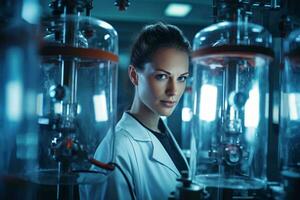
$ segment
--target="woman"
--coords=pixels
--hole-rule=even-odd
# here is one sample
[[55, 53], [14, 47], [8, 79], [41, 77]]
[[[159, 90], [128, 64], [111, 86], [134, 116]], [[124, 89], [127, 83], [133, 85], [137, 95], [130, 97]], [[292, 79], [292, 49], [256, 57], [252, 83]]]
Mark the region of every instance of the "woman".
[[93, 185], [87, 188], [87, 199], [155, 199], [167, 199], [171, 191], [175, 190], [176, 182], [176, 178], [180, 177], [180, 171], [189, 169], [187, 163], [171, 132], [165, 123], [161, 120], [160, 116], [170, 116], [174, 110], [184, 91], [189, 73], [189, 59], [190, 47], [189, 43], [178, 28], [174, 26], [161, 23], [147, 26], [142, 30], [132, 48], [130, 65], [128, 71], [130, 79], [135, 88], [135, 96], [130, 110], [124, 113], [121, 119], [116, 125], [115, 134], [108, 134], [100, 144], [95, 154], [97, 160], [109, 162], [113, 157], [113, 162], [120, 166], [121, 170], [115, 169], [108, 177], [106, 182], [98, 186]]

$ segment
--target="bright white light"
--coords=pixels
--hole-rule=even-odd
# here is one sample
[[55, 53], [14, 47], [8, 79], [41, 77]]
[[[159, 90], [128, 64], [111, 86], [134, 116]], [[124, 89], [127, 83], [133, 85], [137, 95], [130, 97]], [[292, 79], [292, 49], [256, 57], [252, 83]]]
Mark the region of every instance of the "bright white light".
[[279, 106], [277, 105], [273, 105], [273, 122], [278, 124], [279, 122]]
[[109, 34], [105, 34], [104, 36], [104, 40], [106, 40], [110, 38], [110, 35]]
[[192, 118], [193, 114], [191, 109], [192, 108], [184, 107], [182, 109], [182, 121], [185, 122], [189, 122]]
[[22, 76], [23, 62], [23, 53], [21, 49], [19, 48], [14, 47], [12, 48], [7, 49], [7, 61], [6, 65], [10, 67], [6, 68], [8, 69], [8, 75], [7, 79], [8, 81], [4, 87], [5, 87], [4, 91], [2, 92], [5, 92], [5, 113], [8, 119], [8, 120], [15, 121], [20, 121], [23, 114], [22, 104], [23, 100]]
[[228, 21], [224, 21], [217, 24], [220, 28], [221, 27], [226, 26], [230, 24]]
[[39, 93], [37, 96], [37, 98], [36, 103], [37, 101], [36, 106], [36, 112], [38, 116], [43, 116], [43, 93]]
[[260, 37], [258, 37], [254, 40], [259, 43], [263, 42], [263, 39]]
[[252, 143], [255, 141], [256, 133], [256, 129], [252, 127], [248, 128], [247, 127], [245, 137], [247, 141], [247, 142]]
[[252, 32], [259, 33], [262, 31], [262, 27], [256, 26], [252, 28]]
[[22, 115], [22, 105], [23, 91], [21, 83], [18, 81], [12, 81], [7, 83], [5, 91], [6, 93], [6, 114], [8, 119], [12, 121], [18, 121], [21, 119]]
[[40, 10], [39, 9], [38, 2], [35, 0], [25, 0], [23, 5], [22, 12], [22, 18], [28, 22], [29, 23], [33, 24], [37, 24], [38, 22]]
[[266, 62], [266, 60], [261, 57], [257, 56], [255, 58], [255, 65], [256, 67], [260, 67], [265, 66]]
[[187, 4], [172, 3], [170, 4], [169, 4], [165, 10], [165, 14], [166, 16], [177, 17], [184, 17], [191, 11], [192, 7], [191, 5]]
[[289, 112], [290, 120], [299, 120], [299, 116], [297, 108], [297, 97], [296, 99], [297, 95], [299, 99], [300, 96], [298, 95], [300, 94], [292, 93], [288, 95], [288, 100], [289, 108], [290, 114]]
[[257, 86], [255, 86], [249, 93], [249, 98], [246, 102], [245, 107], [245, 114], [244, 119], [245, 117], [244, 123], [245, 127], [251, 127], [255, 128], [258, 126], [259, 120], [259, 91]]
[[80, 114], [82, 110], [81, 104], [80, 106], [78, 103], [77, 108], [77, 114]]
[[209, 63], [209, 67], [212, 69], [221, 68], [224, 66], [218, 63], [212, 63], [210, 64]]
[[42, 117], [38, 119], [38, 124], [48, 125], [50, 121], [49, 118], [42, 118]]
[[101, 27], [106, 28], [104, 29], [114, 30], [114, 29], [111, 25], [104, 21], [100, 20], [98, 20], [98, 25]]
[[105, 93], [103, 92], [101, 92], [100, 95], [95, 95], [94, 94], [93, 99], [95, 114], [95, 118], [97, 122], [107, 121], [108, 119], [107, 106]]
[[216, 113], [217, 99], [217, 87], [212, 85], [211, 85], [206, 84], [201, 87], [200, 95], [200, 119], [209, 122], [215, 120]]
[[202, 34], [200, 32], [196, 33], [196, 34], [194, 38], [200, 38], [198, 37]]
[[62, 104], [58, 102], [54, 104], [54, 110], [55, 114], [62, 114]]
[[[197, 112], [197, 108], [198, 104], [194, 103], [193, 106], [193, 113], [196, 113]], [[194, 102], [198, 102], [197, 95], [194, 95], [193, 103]]]
[[206, 38], [207, 37], [203, 36], [201, 37], [200, 38], [201, 42], [202, 41], [206, 40]]

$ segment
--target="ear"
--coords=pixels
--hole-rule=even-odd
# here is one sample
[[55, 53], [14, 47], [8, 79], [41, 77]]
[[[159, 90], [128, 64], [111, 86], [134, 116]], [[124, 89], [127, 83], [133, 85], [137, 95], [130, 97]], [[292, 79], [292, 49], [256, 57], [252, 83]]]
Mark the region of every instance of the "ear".
[[129, 77], [134, 86], [137, 86], [138, 84], [138, 74], [136, 69], [133, 65], [129, 65], [128, 72]]

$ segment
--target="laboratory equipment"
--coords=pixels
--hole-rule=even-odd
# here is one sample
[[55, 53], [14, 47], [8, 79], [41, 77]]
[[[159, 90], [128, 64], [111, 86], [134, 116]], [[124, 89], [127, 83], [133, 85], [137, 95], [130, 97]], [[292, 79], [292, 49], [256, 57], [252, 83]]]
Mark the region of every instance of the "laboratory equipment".
[[281, 100], [280, 127], [280, 154], [282, 169], [281, 167], [281, 172], [282, 182], [284, 186], [284, 199], [292, 199], [299, 195], [300, 181], [300, 132], [299, 134], [300, 122], [299, 114], [300, 112], [300, 90], [299, 83], [300, 73], [299, 69], [300, 65], [300, 30], [298, 29], [290, 34], [287, 38], [285, 45], [285, 63], [284, 68], [282, 71]]
[[[268, 128], [268, 84], [269, 66], [273, 56], [273, 52], [271, 48], [272, 37], [264, 27], [249, 22], [245, 8], [245, 4], [241, 1], [234, 1], [233, 5], [226, 1], [221, 1], [224, 16], [228, 16], [226, 20], [212, 25], [201, 30], [195, 35], [193, 43], [193, 80], [192, 93], [193, 109], [191, 149], [191, 175], [194, 181], [209, 187], [233, 190], [259, 190], [265, 188], [267, 182], [266, 175]], [[218, 193], [214, 198], [219, 199], [226, 199], [225, 194]]]
[[[118, 40], [117, 33], [111, 25], [101, 20], [91, 17], [92, 1], [57, 1], [51, 3], [53, 16], [42, 20], [41, 27], [44, 36], [41, 51], [41, 82], [37, 99], [37, 111], [40, 130], [40, 152], [39, 169], [30, 171], [32, 181], [45, 184], [72, 184], [89, 183], [101, 181], [102, 174], [89, 170], [93, 161], [92, 157], [104, 136], [110, 131], [114, 131], [115, 122], [118, 50]], [[94, 173], [92, 178], [87, 178], [81, 173]], [[87, 17], [81, 14], [86, 11]]]
[[200, 200], [209, 199], [209, 195], [205, 189], [205, 186], [203, 185], [193, 183], [192, 179], [189, 176], [189, 172], [187, 171], [182, 171], [181, 173], [181, 177], [177, 179], [178, 185], [177, 183], [176, 190], [172, 192], [171, 193], [168, 198], [168, 200], [183, 200], [187, 199], [192, 200]]
[[[38, 31], [39, 13], [38, 3], [34, 0], [9, 0], [5, 1], [1, 1], [0, 14], [0, 109], [0, 199], [17, 198], [26, 198], [31, 192], [28, 190], [17, 193], [14, 190], [24, 183], [20, 180], [24, 177], [25, 172], [32, 169], [36, 164], [38, 156], [37, 145], [38, 137], [35, 110], [38, 63], [39, 63], [38, 54], [38, 40], [36, 40]], [[14, 184], [17, 182], [21, 184]]]

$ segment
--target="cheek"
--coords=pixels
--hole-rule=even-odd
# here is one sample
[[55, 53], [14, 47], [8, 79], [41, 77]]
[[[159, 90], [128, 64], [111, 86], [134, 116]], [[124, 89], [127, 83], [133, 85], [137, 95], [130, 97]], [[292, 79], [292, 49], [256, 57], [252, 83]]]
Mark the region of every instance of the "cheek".
[[150, 78], [149, 78], [141, 81], [139, 86], [140, 94], [146, 98], [145, 100], [152, 100], [152, 101], [157, 97], [161, 95], [163, 86], [159, 83], [157, 81], [153, 80]]
[[162, 81], [158, 81], [152, 78], [151, 77], [148, 81], [149, 88], [148, 88], [149, 90], [145, 92], [152, 92], [150, 93], [154, 96], [159, 96], [164, 93], [164, 82]]
[[178, 91], [179, 95], [180, 98], [183, 94], [185, 90], [186, 86], [186, 84], [184, 83], [182, 84], [181, 84], [178, 86], [179, 90], [178, 88], [179, 92]]

